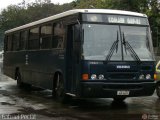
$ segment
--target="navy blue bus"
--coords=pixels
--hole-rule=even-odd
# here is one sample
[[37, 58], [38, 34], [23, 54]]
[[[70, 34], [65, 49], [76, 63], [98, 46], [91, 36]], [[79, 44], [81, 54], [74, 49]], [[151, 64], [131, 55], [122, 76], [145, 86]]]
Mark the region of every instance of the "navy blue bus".
[[127, 97], [149, 96], [152, 95], [155, 89], [155, 82], [154, 77], [155, 69], [153, 49], [150, 29], [147, 16], [143, 14], [134, 12], [116, 10], [98, 9], [77, 9], [68, 11], [46, 18], [9, 30], [5, 32], [4, 49], [4, 74], [16, 80], [17, 80], [17, 85], [21, 87], [26, 84], [37, 86], [43, 88], [52, 90], [54, 96], [63, 101], [68, 96], [86, 98], [111, 98], [122, 101]]

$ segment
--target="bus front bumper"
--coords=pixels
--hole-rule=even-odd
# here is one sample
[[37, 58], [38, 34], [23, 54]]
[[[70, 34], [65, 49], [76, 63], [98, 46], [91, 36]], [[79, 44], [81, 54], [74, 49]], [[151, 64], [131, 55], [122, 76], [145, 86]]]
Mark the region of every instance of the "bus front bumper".
[[[145, 96], [149, 96], [153, 94], [155, 89], [156, 83], [154, 82], [149, 82], [133, 83], [112, 83], [96, 82], [82, 82], [81, 85], [81, 92], [80, 97], [89, 98], [108, 98], [125, 97], [132, 97]], [[118, 95], [119, 91], [125, 92], [125, 91], [129, 94], [122, 95]]]

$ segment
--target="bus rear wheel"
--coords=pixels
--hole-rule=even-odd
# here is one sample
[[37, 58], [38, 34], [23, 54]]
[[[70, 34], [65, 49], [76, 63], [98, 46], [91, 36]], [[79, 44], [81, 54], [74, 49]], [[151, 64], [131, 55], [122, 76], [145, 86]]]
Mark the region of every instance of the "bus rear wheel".
[[23, 87], [23, 83], [21, 79], [21, 75], [19, 71], [16, 71], [15, 76], [16, 81], [17, 79], [17, 85], [19, 88]]
[[58, 73], [56, 81], [55, 89], [54, 92], [55, 90], [55, 95], [54, 95], [58, 101], [62, 102], [63, 103], [64, 103], [68, 101], [68, 97], [65, 93], [64, 86], [64, 81], [62, 75], [59, 75]]

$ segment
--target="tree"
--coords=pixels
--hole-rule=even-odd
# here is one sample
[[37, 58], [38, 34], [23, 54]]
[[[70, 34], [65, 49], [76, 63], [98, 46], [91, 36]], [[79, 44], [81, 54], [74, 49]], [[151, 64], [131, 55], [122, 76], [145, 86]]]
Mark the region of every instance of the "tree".
[[51, 0], [34, 0], [36, 1], [28, 4], [27, 4], [25, 0], [21, 0], [23, 1], [17, 5], [13, 5], [9, 6], [5, 9], [3, 9], [0, 15], [0, 43], [2, 46], [4, 35], [4, 31], [8, 30], [9, 29], [23, 25], [28, 23], [31, 22], [47, 17], [67, 10], [72, 9], [72, 5], [71, 4], [67, 4], [61, 5], [51, 3]]
[[83, 9], [82, 8], [86, 9], [89, 8], [87, 9], [92, 8], [102, 8], [102, 2], [104, 1], [100, 0], [77, 0], [73, 2], [72, 3], [73, 7], [75, 8], [79, 8]]
[[159, 47], [160, 42], [158, 38], [160, 38], [160, 2], [156, 0], [150, 0], [149, 3], [149, 8], [146, 13], [148, 16], [150, 24], [152, 31], [152, 35], [154, 47]]

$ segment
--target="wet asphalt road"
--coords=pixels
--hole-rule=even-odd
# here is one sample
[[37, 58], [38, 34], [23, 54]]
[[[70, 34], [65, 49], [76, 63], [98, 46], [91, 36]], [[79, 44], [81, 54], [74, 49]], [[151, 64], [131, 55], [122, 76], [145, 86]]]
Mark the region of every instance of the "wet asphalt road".
[[[146, 117], [150, 120], [160, 120], [160, 100], [155, 94], [151, 96], [147, 97], [132, 98], [128, 98], [122, 103], [116, 103], [111, 99], [76, 99], [66, 104], [62, 104], [53, 99], [51, 95], [51, 91], [34, 88], [33, 87], [32, 91], [25, 89], [22, 90], [16, 87], [16, 81], [13, 80], [2, 74], [1, 73], [0, 82], [0, 119], [3, 120], [24, 119], [35, 120], [142, 120], [142, 114], [144, 118]], [[144, 116], [144, 114], [147, 115], [147, 116]]]

